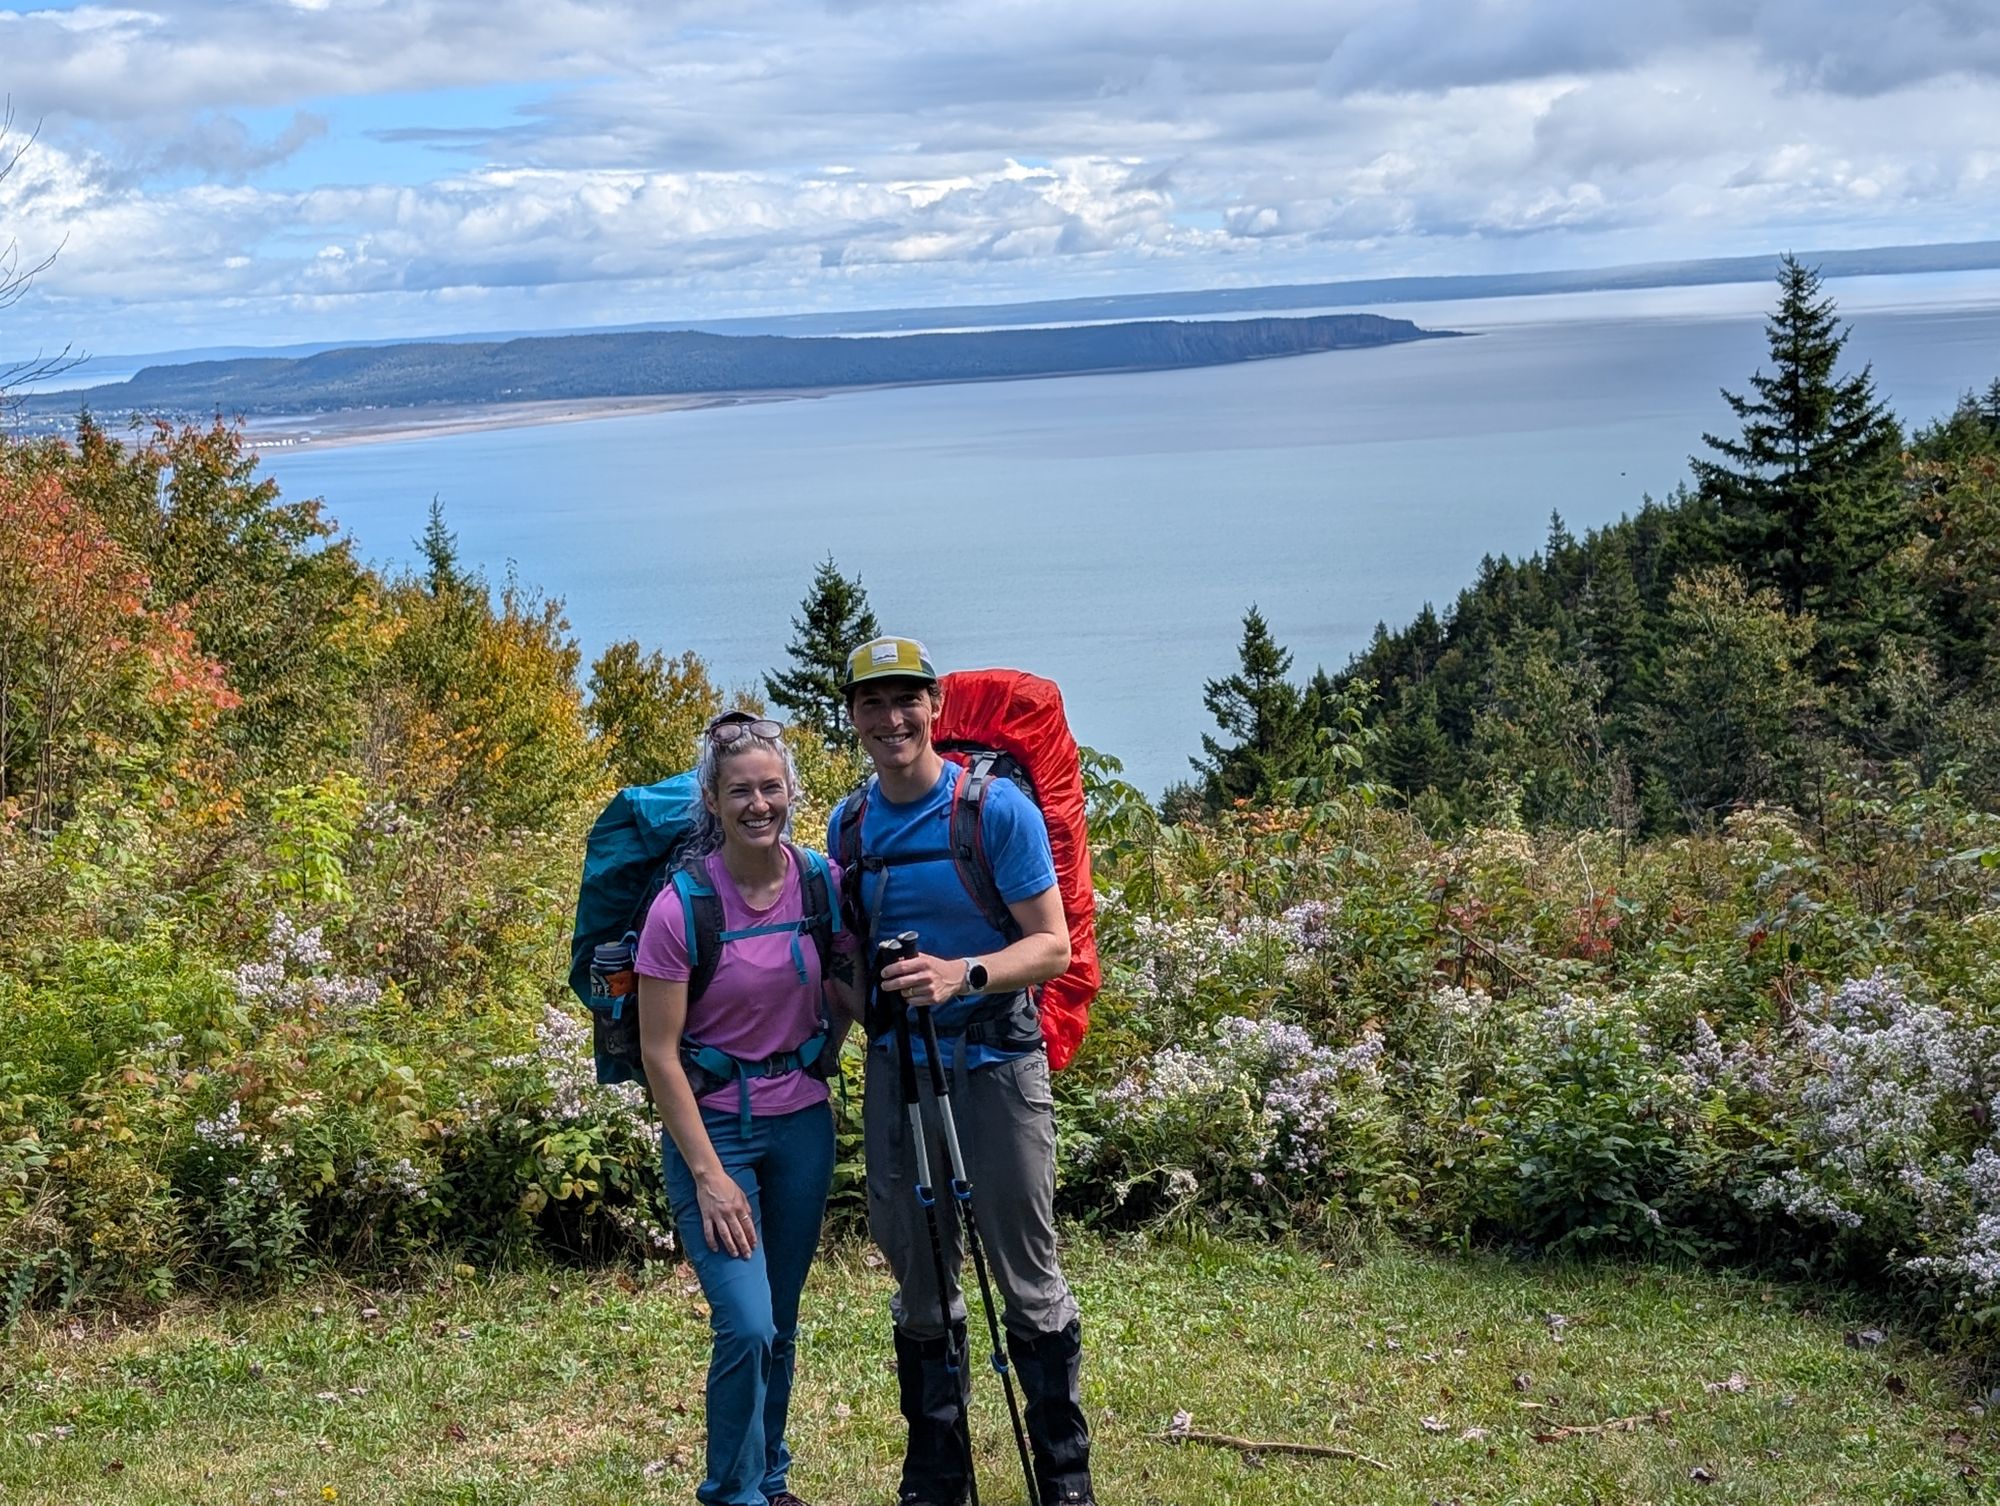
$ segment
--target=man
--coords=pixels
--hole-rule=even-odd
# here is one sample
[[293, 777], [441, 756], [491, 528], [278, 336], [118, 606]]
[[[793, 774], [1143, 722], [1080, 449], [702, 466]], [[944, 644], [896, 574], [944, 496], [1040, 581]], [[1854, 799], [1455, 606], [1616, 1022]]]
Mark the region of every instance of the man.
[[[843, 881], [871, 962], [876, 940], [914, 931], [920, 951], [882, 971], [867, 1027], [864, 1128], [870, 1229], [899, 1285], [891, 1303], [901, 1406], [909, 1431], [899, 1499], [903, 1506], [962, 1506], [970, 1487], [968, 1450], [959, 1430], [971, 1370], [965, 1363], [965, 1303], [957, 1281], [965, 1245], [953, 1198], [941, 1195], [934, 1204], [945, 1246], [946, 1291], [940, 1295], [925, 1213], [913, 1193], [918, 1177], [908, 1118], [901, 1099], [894, 1011], [907, 1006], [917, 1053], [915, 1010], [932, 1008], [980, 1233], [1003, 1302], [1008, 1351], [1021, 1391], [1042, 1506], [1094, 1506], [1079, 1382], [1079, 1311], [1058, 1263], [1053, 1213], [1055, 1130], [1049, 1070], [1032, 989], [1069, 967], [1070, 945], [1045, 823], [1032, 801], [1005, 779], [994, 780], [980, 806], [983, 852], [1012, 923], [1006, 934], [987, 920], [956, 871], [947, 838], [960, 769], [935, 751], [931, 732], [942, 706], [938, 677], [921, 643], [887, 636], [864, 644], [850, 656], [844, 688], [849, 716], [875, 777], [834, 814], [827, 847], [851, 869]], [[935, 1109], [926, 1098], [925, 1117], [935, 1135]]]

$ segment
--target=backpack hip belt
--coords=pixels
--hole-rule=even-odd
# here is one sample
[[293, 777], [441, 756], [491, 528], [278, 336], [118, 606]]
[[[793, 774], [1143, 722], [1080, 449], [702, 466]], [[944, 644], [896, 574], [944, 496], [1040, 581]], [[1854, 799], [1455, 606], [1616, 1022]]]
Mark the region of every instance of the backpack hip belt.
[[740, 1058], [684, 1038], [680, 1044], [679, 1060], [694, 1095], [698, 1100], [734, 1082], [739, 1084], [739, 1116], [746, 1133], [751, 1123], [749, 1084], [753, 1079], [777, 1077], [803, 1071], [823, 1081], [833, 1062], [823, 1053], [830, 1034], [824, 1027], [796, 1048], [759, 1059]]
[[[949, 1023], [939, 1020], [935, 1025], [937, 1036], [1009, 1052], [1025, 1052], [1043, 1047], [1039, 1004], [1032, 990], [1021, 989], [1008, 992], [987, 994], [964, 1020]], [[871, 1043], [878, 1043], [894, 1033], [897, 995], [884, 996], [878, 987], [872, 992], [863, 1027]]]

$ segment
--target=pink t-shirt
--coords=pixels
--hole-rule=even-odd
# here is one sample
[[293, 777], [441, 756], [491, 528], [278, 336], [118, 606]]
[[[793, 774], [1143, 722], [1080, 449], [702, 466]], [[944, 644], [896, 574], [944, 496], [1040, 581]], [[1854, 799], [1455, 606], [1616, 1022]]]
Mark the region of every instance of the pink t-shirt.
[[[818, 949], [809, 934], [777, 932], [727, 942], [708, 988], [689, 1008], [684, 1034], [687, 1039], [748, 1061], [797, 1048], [821, 1028], [821, 975]], [[644, 976], [684, 982], [691, 976], [682, 904], [677, 889], [669, 883], [653, 903], [640, 934], [634, 971]], [[717, 851], [703, 859], [708, 878], [722, 902], [724, 931], [798, 921], [804, 914], [799, 865], [790, 863], [783, 887], [772, 905], [759, 911], [746, 904]], [[802, 1071], [749, 1081], [751, 1114], [768, 1117], [793, 1112], [827, 1101], [827, 1083]], [[739, 1107], [741, 1084], [733, 1082], [701, 1099], [704, 1106], [734, 1111]], [[835, 939], [838, 950], [852, 951], [853, 939], [844, 930]], [[807, 977], [802, 983], [792, 949], [795, 937]], [[828, 862], [837, 897], [839, 867]]]

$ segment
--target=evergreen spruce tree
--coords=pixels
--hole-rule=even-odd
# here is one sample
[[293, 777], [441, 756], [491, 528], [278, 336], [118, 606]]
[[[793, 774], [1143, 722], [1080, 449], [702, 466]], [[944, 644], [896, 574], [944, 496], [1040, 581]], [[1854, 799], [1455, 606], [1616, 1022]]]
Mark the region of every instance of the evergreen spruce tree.
[[774, 703], [790, 712], [795, 722], [814, 731], [830, 751], [854, 745], [841, 688], [849, 653], [856, 647], [881, 633], [858, 576], [851, 580], [841, 574], [831, 554], [817, 568], [810, 589], [801, 602], [801, 613], [792, 618], [794, 635], [787, 647], [792, 667], [764, 676], [766, 693]]
[[1447, 794], [1455, 794], [1463, 779], [1460, 759], [1439, 724], [1435, 688], [1426, 684], [1406, 689], [1392, 718], [1387, 719], [1387, 730], [1380, 749], [1379, 764], [1389, 783], [1406, 796], [1416, 796], [1431, 788]]
[[1223, 679], [1204, 682], [1204, 703], [1223, 732], [1236, 740], [1231, 744], [1205, 734], [1202, 740], [1205, 758], [1190, 760], [1203, 777], [1204, 795], [1211, 810], [1241, 798], [1261, 803], [1282, 795], [1288, 782], [1315, 772], [1314, 754], [1320, 743], [1306, 694], [1287, 679], [1293, 657], [1274, 640], [1260, 611], [1253, 605], [1244, 617], [1238, 671]]
[[461, 593], [470, 583], [470, 578], [459, 562], [457, 534], [446, 526], [441, 502], [435, 495], [430, 505], [425, 531], [418, 542], [425, 563], [424, 584], [433, 598]]
[[1627, 708], [1647, 682], [1651, 632], [1628, 550], [1628, 527], [1623, 525], [1592, 537], [1594, 561], [1580, 588], [1577, 617], [1581, 653], [1595, 666], [1605, 682], [1605, 706], [1612, 714]]
[[1828, 653], [1822, 667], [1844, 676], [1856, 670], [1885, 626], [1886, 596], [1876, 568], [1910, 536], [1911, 522], [1900, 488], [1901, 432], [1876, 398], [1869, 369], [1843, 379], [1837, 370], [1848, 332], [1837, 323], [1833, 299], [1822, 295], [1819, 274], [1788, 255], [1780, 262], [1778, 304], [1766, 324], [1771, 369], [1751, 376], [1752, 396], [1722, 393], [1742, 427], [1738, 437], [1703, 436], [1716, 458], [1693, 458], [1692, 465], [1701, 493], [1718, 505], [1721, 542], [1753, 589], [1773, 588], [1787, 612], [1813, 612], [1819, 619]]

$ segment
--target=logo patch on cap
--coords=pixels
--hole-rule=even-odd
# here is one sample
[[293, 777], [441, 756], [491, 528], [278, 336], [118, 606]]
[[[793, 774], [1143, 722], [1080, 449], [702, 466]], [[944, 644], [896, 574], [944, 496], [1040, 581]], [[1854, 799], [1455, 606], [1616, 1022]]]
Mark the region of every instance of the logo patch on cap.
[[876, 665], [896, 664], [901, 656], [901, 645], [894, 640], [881, 640], [871, 646], [871, 662]]

